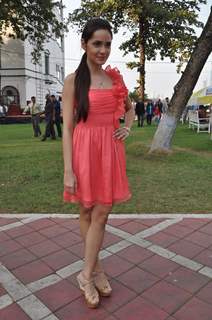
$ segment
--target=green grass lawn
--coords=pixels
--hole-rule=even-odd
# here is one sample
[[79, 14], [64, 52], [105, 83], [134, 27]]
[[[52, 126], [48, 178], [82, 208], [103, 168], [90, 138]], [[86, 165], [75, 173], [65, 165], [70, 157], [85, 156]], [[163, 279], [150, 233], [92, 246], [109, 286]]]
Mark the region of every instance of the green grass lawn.
[[[126, 142], [127, 160], [127, 169], [133, 196], [129, 202], [118, 205], [113, 208], [113, 212], [120, 213], [205, 213], [212, 212], [212, 142], [206, 132], [198, 134], [190, 129], [185, 125], [179, 125], [173, 143], [173, 153], [166, 155], [148, 155], [148, 149], [155, 131], [156, 126], [140, 128], [134, 127], [132, 134]], [[0, 212], [27, 213], [35, 212], [77, 213], [77, 206], [63, 203], [62, 197], [63, 187], [63, 166], [61, 140], [41, 142], [39, 138], [33, 138], [31, 124], [0, 125]]]

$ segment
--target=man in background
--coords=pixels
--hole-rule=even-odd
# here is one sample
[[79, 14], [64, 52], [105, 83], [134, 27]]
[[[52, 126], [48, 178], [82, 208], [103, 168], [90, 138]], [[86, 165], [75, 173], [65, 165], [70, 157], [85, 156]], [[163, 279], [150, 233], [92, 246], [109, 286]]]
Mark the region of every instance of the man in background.
[[54, 140], [56, 139], [54, 127], [55, 113], [54, 103], [53, 98], [54, 100], [53, 94], [52, 96], [48, 95], [46, 97], [45, 113], [44, 111], [45, 115], [46, 126], [44, 135], [41, 141], [45, 141], [47, 138], [48, 137], [52, 137], [50, 138]]
[[41, 110], [40, 105], [36, 103], [36, 97], [34, 96], [31, 97], [31, 102], [27, 105], [23, 112], [23, 114], [26, 114], [28, 110], [30, 112], [32, 123], [34, 135], [34, 137], [37, 137], [41, 135], [40, 124], [40, 114], [42, 113]]
[[144, 103], [140, 98], [136, 104], [135, 108], [135, 112], [137, 116], [137, 119], [138, 127], [143, 127], [144, 118], [145, 114], [145, 108]]
[[61, 108], [60, 101], [56, 99], [56, 98], [53, 94], [52, 96], [54, 105], [55, 113], [55, 123], [57, 130], [58, 137], [62, 137], [61, 122]]

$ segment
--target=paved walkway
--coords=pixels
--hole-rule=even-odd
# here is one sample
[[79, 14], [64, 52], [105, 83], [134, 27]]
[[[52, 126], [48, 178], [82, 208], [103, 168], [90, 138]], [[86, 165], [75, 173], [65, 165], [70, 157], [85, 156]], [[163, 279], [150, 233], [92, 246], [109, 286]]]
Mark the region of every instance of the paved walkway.
[[7, 320], [108, 320], [118, 319], [125, 320], [212, 320], [212, 215], [200, 215], [188, 218], [182, 215], [142, 216], [119, 216], [115, 219], [112, 215], [108, 223], [104, 244], [101, 253], [101, 258], [113, 288], [113, 295], [109, 298], [102, 298], [100, 307], [95, 310], [88, 309], [77, 285], [75, 278], [83, 264], [82, 257], [83, 246], [79, 233], [78, 221], [71, 216], [41, 215], [32, 215], [26, 216], [12, 216], [0, 215], [0, 320]]

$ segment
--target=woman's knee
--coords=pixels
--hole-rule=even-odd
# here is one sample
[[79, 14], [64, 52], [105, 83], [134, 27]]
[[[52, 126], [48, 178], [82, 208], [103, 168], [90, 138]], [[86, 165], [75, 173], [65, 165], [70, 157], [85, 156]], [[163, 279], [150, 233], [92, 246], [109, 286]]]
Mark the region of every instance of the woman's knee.
[[107, 222], [109, 214], [111, 211], [112, 207], [111, 206], [107, 206], [99, 205], [93, 208], [95, 209], [92, 212], [92, 223], [93, 223], [97, 224], [104, 227]]
[[91, 220], [91, 216], [92, 208], [88, 208], [81, 206], [80, 207], [80, 219], [86, 220], [89, 221]]

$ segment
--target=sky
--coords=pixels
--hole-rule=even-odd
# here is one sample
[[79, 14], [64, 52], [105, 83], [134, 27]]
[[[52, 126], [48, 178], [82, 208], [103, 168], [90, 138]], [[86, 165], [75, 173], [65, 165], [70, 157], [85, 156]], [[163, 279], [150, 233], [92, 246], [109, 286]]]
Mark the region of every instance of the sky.
[[[179, 80], [180, 76], [176, 71], [176, 64], [170, 63], [169, 59], [162, 61], [159, 58], [155, 61], [146, 62], [146, 82], [145, 89], [149, 98], [159, 98], [171, 97], [173, 93], [173, 88]], [[115, 34], [113, 38], [111, 54], [105, 66], [109, 64], [113, 67], [117, 67], [122, 74], [127, 87], [132, 92], [137, 84], [138, 74], [135, 70], [131, 70], [126, 67], [126, 62], [133, 61], [134, 59], [132, 54], [123, 57], [123, 51], [120, 50], [119, 47], [123, 41], [127, 40], [127, 35], [123, 36], [122, 32]], [[83, 53], [80, 43], [81, 35], [77, 33], [77, 29], [69, 26], [69, 31], [65, 36], [65, 71], [66, 75], [74, 71], [78, 65]], [[212, 87], [212, 53], [208, 59], [202, 71], [194, 91], [196, 91], [206, 86], [211, 85]], [[68, 12], [71, 12], [75, 9], [80, 7], [80, 0], [63, 0], [63, 2], [66, 7], [63, 14], [66, 16]], [[210, 11], [210, 7], [212, 4], [212, 0], [208, 0], [206, 5], [201, 5], [201, 9], [199, 15], [200, 20], [204, 23], [206, 22]], [[197, 31], [198, 35], [201, 31], [201, 30]]]

